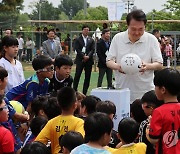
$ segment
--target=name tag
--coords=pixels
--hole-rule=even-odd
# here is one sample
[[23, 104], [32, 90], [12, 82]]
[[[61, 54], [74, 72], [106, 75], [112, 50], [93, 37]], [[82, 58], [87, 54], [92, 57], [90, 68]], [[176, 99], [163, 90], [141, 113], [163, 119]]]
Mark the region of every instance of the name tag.
[[83, 47], [82, 50], [83, 53], [87, 52], [86, 51], [86, 47]]

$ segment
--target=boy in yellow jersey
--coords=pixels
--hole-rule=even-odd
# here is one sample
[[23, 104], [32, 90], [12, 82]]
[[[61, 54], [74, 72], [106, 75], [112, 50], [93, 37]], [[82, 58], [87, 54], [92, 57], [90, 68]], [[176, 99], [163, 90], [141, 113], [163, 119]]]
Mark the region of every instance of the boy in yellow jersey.
[[130, 118], [125, 118], [121, 120], [118, 127], [118, 134], [120, 139], [122, 143], [122, 146], [118, 149], [116, 149], [112, 151], [111, 150], [112, 154], [145, 154], [146, 152], [146, 145], [143, 143], [134, 143], [134, 141], [137, 137], [138, 135], [139, 127], [137, 123], [134, 119]]
[[75, 110], [77, 105], [75, 92], [74, 89], [73, 89], [69, 87], [63, 87], [58, 93], [58, 97], [57, 95], [58, 102], [62, 110], [62, 114], [50, 120], [42, 130], [35, 140], [35, 141], [39, 141], [45, 144], [47, 144], [50, 139], [51, 145], [51, 153], [54, 154], [62, 153], [62, 150], [59, 145], [59, 141], [60, 141], [63, 135], [69, 131], [73, 131], [80, 132], [84, 137], [84, 121], [81, 119], [73, 116]]

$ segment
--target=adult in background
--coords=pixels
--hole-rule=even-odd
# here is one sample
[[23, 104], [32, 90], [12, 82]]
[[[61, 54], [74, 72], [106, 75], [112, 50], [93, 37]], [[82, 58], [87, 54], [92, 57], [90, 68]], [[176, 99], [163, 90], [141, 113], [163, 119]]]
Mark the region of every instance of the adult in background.
[[[129, 88], [130, 90], [130, 99], [132, 103], [135, 99], [141, 98], [144, 93], [150, 90], [153, 90], [154, 88], [153, 80], [154, 76], [154, 70], [157, 70], [162, 69], [162, 65], [163, 61], [158, 41], [153, 35], [146, 32], [145, 31], [145, 26], [147, 21], [145, 13], [141, 10], [134, 10], [127, 15], [126, 19], [128, 27], [128, 29], [124, 32], [119, 33], [115, 35], [112, 41], [108, 55], [106, 61], [107, 59], [107, 66], [112, 69], [115, 70], [115, 77], [116, 87], [119, 88]], [[120, 61], [121, 63], [121, 58], [128, 53], [132, 53], [136, 54], [140, 57], [142, 61], [142, 65], [140, 71], [142, 73], [136, 73], [138, 74], [132, 75], [124, 74], [123, 70], [121, 68]]]
[[43, 44], [43, 51], [44, 55], [46, 55], [50, 57], [54, 60], [55, 59], [57, 55], [59, 55], [62, 49], [60, 44], [57, 40], [53, 39], [55, 38], [55, 31], [53, 29], [49, 29], [51, 30], [48, 30], [47, 34], [48, 40], [44, 41]]
[[103, 78], [106, 72], [107, 82], [107, 87], [110, 88], [112, 87], [112, 69], [108, 68], [106, 64], [106, 58], [109, 51], [110, 43], [110, 30], [108, 29], [103, 29], [102, 32], [102, 38], [98, 41], [97, 46], [97, 53], [98, 57], [99, 61], [98, 59], [99, 75], [98, 80], [97, 87], [101, 87], [102, 85]]
[[83, 69], [85, 70], [85, 78], [83, 88], [83, 94], [87, 95], [86, 94], [88, 90], [90, 81], [91, 74], [93, 62], [93, 55], [95, 47], [95, 45], [94, 40], [90, 37], [88, 35], [89, 31], [89, 27], [86, 25], [85, 24], [82, 28], [82, 35], [80, 35], [80, 37], [76, 39], [75, 44], [75, 50], [77, 53], [75, 62], [76, 64], [76, 70], [73, 85], [74, 89], [77, 91], [78, 86], [80, 77]]
[[12, 29], [8, 28], [10, 29], [6, 29], [4, 32], [4, 35], [7, 36], [12, 36], [13, 34], [13, 33]]
[[19, 43], [18, 48], [18, 55], [17, 56], [19, 61], [23, 60], [22, 59], [22, 57], [24, 46], [24, 41], [22, 37], [22, 35], [23, 34], [19, 33], [17, 35], [18, 45]]

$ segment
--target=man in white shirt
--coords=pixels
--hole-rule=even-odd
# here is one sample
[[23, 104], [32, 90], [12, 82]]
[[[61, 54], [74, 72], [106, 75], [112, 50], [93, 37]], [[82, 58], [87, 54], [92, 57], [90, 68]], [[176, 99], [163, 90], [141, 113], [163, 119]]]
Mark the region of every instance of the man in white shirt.
[[18, 47], [18, 55], [17, 55], [20, 62], [22, 59], [22, 57], [24, 45], [24, 41], [22, 37], [21, 38], [21, 33], [19, 33], [17, 39], [19, 44]]
[[[113, 39], [107, 57], [107, 66], [112, 69], [115, 70], [115, 76], [116, 88], [129, 88], [131, 93], [130, 98], [131, 102], [142, 97], [143, 94], [148, 91], [154, 89], [153, 79], [154, 77], [154, 70], [157, 70], [162, 69], [163, 64], [162, 66], [163, 61], [158, 41], [153, 35], [146, 32], [145, 31], [145, 26], [147, 21], [145, 13], [141, 10], [135, 10], [128, 14], [126, 19], [128, 27], [128, 30], [124, 32], [116, 34]], [[138, 55], [141, 59], [142, 61], [142, 65], [139, 73], [132, 75], [124, 74], [124, 73], [120, 66], [121, 58], [128, 53], [134, 53]]]

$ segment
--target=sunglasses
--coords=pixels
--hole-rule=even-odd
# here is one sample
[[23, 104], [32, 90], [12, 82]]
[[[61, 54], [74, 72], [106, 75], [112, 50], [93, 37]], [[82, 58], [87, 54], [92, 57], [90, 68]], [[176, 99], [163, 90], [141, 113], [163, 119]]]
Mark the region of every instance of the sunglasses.
[[8, 110], [8, 108], [6, 104], [4, 107], [0, 108], [0, 111], [7, 110]]
[[50, 66], [52, 67], [48, 67], [46, 68], [40, 69], [36, 71], [37, 73], [42, 72], [49, 72], [54, 71], [54, 66]]

